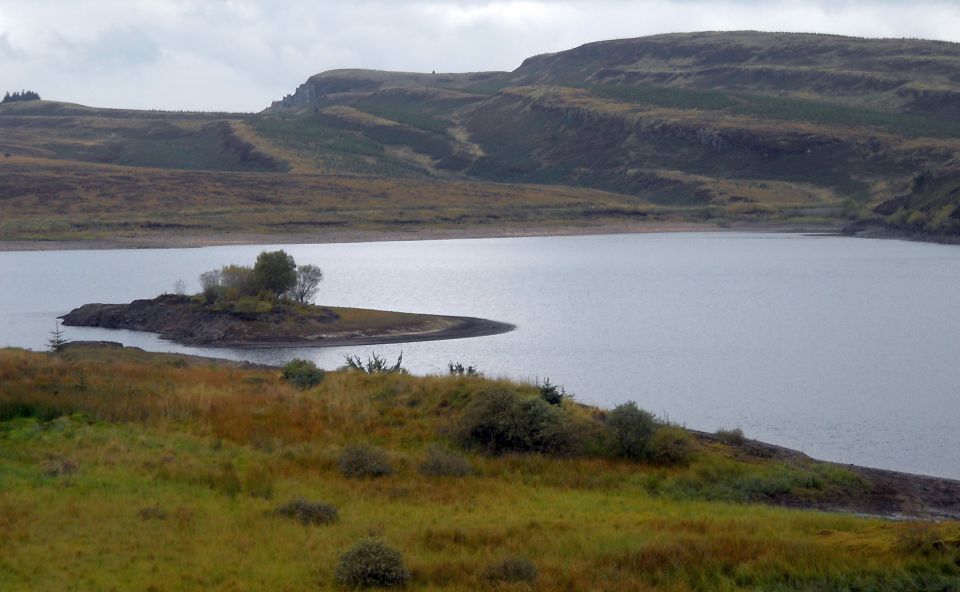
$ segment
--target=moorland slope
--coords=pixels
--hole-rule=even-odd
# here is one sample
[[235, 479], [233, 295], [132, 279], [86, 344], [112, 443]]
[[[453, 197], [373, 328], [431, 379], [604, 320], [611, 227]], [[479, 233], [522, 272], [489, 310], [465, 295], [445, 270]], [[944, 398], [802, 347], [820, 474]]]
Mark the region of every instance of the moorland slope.
[[526, 228], [600, 228], [658, 221], [823, 224], [834, 227], [877, 228], [946, 239], [960, 235], [960, 45], [947, 42], [748, 32], [674, 34], [591, 43], [571, 50], [528, 58], [513, 72], [430, 74], [337, 69], [312, 76], [292, 93], [258, 114], [176, 113], [99, 109], [46, 101], [30, 101], [0, 105], [0, 177], [0, 236], [6, 240], [200, 235], [238, 240], [245, 233], [306, 236], [369, 231], [521, 232]]

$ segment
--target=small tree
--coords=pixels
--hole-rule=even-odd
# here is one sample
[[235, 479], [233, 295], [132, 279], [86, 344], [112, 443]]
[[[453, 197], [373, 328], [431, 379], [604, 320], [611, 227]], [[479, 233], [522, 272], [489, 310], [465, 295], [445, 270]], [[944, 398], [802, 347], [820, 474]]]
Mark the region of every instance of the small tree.
[[253, 275], [257, 288], [272, 293], [278, 298], [293, 289], [297, 282], [297, 267], [293, 257], [282, 250], [269, 252], [265, 251], [259, 254], [253, 268]]
[[56, 353], [62, 352], [70, 341], [64, 338], [64, 334], [60, 326], [59, 320], [56, 321], [55, 331], [51, 332], [51, 336], [47, 341], [49, 351]]
[[292, 299], [300, 303], [305, 303], [313, 300], [317, 293], [320, 281], [323, 279], [323, 274], [320, 268], [314, 265], [309, 264], [298, 266], [296, 270], [296, 281], [294, 286], [290, 292]]

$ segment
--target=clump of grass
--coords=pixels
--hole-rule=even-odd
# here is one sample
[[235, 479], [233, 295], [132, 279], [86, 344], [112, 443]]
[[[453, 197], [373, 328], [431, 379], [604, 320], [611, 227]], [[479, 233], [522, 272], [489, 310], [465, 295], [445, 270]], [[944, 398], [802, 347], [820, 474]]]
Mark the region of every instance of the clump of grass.
[[159, 503], [154, 505], [142, 508], [138, 512], [138, 516], [142, 521], [155, 520], [165, 520], [167, 517], [167, 513], [159, 507]]
[[527, 558], [511, 557], [490, 565], [483, 571], [483, 579], [493, 583], [519, 583], [523, 582], [532, 583], [536, 578], [538, 574], [538, 570], [533, 562]]
[[360, 541], [345, 553], [341, 557], [335, 573], [337, 582], [348, 587], [354, 588], [403, 586], [410, 580], [410, 573], [405, 566], [400, 552], [378, 539], [365, 539]]
[[419, 468], [420, 473], [428, 476], [451, 477], [464, 477], [473, 473], [473, 469], [468, 460], [461, 455], [445, 450], [436, 445], [428, 449], [426, 458]]
[[305, 390], [313, 387], [321, 383], [325, 377], [325, 372], [314, 364], [312, 361], [301, 359], [294, 359], [283, 366], [283, 379], [298, 388]]
[[356, 478], [375, 478], [390, 475], [393, 471], [386, 453], [382, 450], [365, 444], [348, 445], [341, 453], [338, 460], [338, 464], [341, 472], [344, 476]]
[[68, 459], [61, 459], [49, 461], [44, 464], [44, 474], [49, 477], [62, 477], [71, 475], [75, 473], [79, 470], [79, 465], [75, 461]]
[[737, 446], [743, 445], [745, 438], [743, 430], [739, 428], [733, 429], [719, 429], [714, 434], [719, 441], [726, 444]]
[[275, 510], [276, 515], [295, 519], [304, 526], [315, 525], [323, 525], [335, 523], [339, 520], [338, 508], [334, 505], [323, 502], [313, 502], [298, 498], [286, 503]]

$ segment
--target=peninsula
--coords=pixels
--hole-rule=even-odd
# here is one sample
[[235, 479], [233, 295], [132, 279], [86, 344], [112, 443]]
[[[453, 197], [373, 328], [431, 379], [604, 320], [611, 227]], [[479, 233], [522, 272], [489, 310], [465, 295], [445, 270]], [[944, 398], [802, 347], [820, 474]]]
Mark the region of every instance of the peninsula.
[[408, 313], [355, 308], [331, 307], [292, 303], [257, 303], [257, 307], [211, 307], [191, 296], [163, 295], [153, 299], [136, 300], [128, 304], [85, 304], [62, 317], [64, 325], [143, 331], [157, 333], [163, 338], [187, 345], [245, 347], [325, 347], [395, 343], [463, 338], [500, 334], [513, 330], [515, 325], [480, 318]]

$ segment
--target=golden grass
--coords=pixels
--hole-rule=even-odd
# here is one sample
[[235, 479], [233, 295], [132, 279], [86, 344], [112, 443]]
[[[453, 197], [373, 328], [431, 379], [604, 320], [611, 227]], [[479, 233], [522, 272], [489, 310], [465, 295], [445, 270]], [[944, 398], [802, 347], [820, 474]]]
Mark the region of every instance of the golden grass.
[[0, 200], [0, 240], [121, 238], [153, 235], [255, 233], [280, 236], [291, 233], [397, 229], [407, 231], [422, 228], [483, 226], [553, 222], [569, 223], [580, 218], [585, 210], [597, 208], [634, 208], [642, 199], [586, 189], [547, 186], [498, 184], [467, 181], [411, 180], [327, 175], [164, 170], [70, 162], [15, 156], [0, 160], [0, 180], [7, 198]]
[[[362, 537], [379, 535], [401, 551], [414, 576], [409, 588], [420, 590], [490, 589], [482, 575], [487, 566], [508, 557], [529, 557], [539, 569], [535, 590], [705, 590], [918, 589], [960, 579], [957, 523], [917, 524], [655, 495], [642, 484], [655, 474], [668, 481], [723, 459], [724, 447], [703, 451], [693, 467], [668, 470], [599, 458], [552, 458], [518, 455], [493, 458], [467, 454], [477, 474], [461, 479], [426, 477], [416, 471], [428, 445], [439, 441], [467, 400], [495, 384], [533, 393], [533, 387], [466, 377], [387, 375], [334, 372], [319, 387], [303, 393], [280, 381], [278, 371], [125, 350], [76, 350], [57, 356], [13, 350], [0, 350], [0, 406], [8, 412], [12, 401], [70, 413], [49, 421], [20, 416], [0, 422], [0, 577], [4, 590], [294, 590], [335, 588], [333, 574], [339, 555]], [[337, 472], [336, 457], [347, 442], [365, 442], [386, 448], [396, 471], [379, 480], [346, 479]], [[296, 496], [337, 504], [342, 520], [331, 526], [305, 527], [272, 514], [275, 507]], [[766, 461], [755, 461], [743, 470], [763, 471]]]

